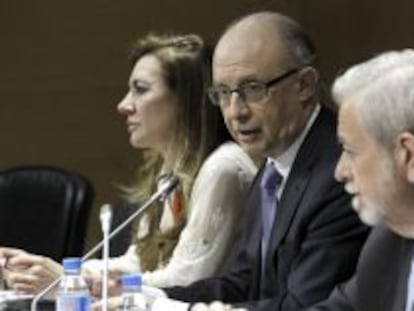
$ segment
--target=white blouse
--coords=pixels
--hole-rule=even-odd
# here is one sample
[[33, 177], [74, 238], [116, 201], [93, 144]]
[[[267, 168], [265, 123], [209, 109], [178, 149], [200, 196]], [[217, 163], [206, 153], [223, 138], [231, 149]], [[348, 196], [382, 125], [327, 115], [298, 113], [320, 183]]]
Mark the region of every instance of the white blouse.
[[[187, 223], [180, 235], [178, 242], [168, 263], [164, 266], [150, 272], [142, 272], [144, 284], [157, 287], [184, 286], [200, 279], [216, 275], [228, 255], [239, 228], [242, 215], [241, 211], [251, 183], [257, 171], [256, 167], [252, 161], [235, 142], [228, 142], [216, 149], [204, 162], [195, 180], [190, 199], [189, 206], [187, 210]], [[123, 256], [110, 259], [109, 266], [110, 270], [116, 270], [124, 272], [140, 271], [140, 262], [135, 249], [135, 245], [131, 245]], [[102, 264], [101, 260], [92, 259], [83, 264], [84, 273], [99, 277]]]

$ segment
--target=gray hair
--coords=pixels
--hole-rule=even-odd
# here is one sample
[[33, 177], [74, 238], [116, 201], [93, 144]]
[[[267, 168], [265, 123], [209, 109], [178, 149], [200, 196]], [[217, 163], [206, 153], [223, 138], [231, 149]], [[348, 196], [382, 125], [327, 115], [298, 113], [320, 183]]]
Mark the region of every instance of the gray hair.
[[352, 97], [352, 102], [361, 115], [361, 119], [368, 132], [382, 145], [386, 148], [391, 149], [394, 145], [394, 140], [397, 135], [404, 131], [408, 131], [413, 132], [414, 128], [414, 50], [408, 49], [400, 51], [392, 51], [381, 54], [363, 63], [353, 66], [335, 80], [332, 89], [332, 95], [337, 105], [339, 106]]
[[305, 66], [312, 66], [317, 62], [317, 58], [315, 46], [311, 38], [303, 29], [299, 23], [287, 16], [276, 12], [266, 11], [261, 11], [244, 16], [232, 22], [226, 29], [225, 34], [231, 30], [243, 24], [251, 23], [256, 24], [257, 27], [270, 27], [278, 32], [282, 40], [287, 53], [298, 65]]
[[291, 56], [295, 58], [296, 62], [303, 66], [314, 66], [317, 60], [316, 50], [313, 42], [309, 35], [306, 33], [300, 25], [291, 19], [286, 16], [284, 20], [283, 18], [280, 23], [281, 31], [281, 36], [287, 50]]

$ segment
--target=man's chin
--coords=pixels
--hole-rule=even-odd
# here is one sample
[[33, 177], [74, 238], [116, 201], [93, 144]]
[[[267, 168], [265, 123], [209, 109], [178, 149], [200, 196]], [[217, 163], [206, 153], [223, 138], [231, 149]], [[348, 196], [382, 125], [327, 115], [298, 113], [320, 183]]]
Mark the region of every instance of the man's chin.
[[360, 207], [357, 209], [355, 209], [361, 221], [365, 224], [369, 226], [375, 226], [381, 223], [382, 222], [382, 218], [380, 214], [377, 212], [369, 209], [371, 208], [367, 207], [369, 208], [364, 207]]
[[257, 144], [253, 144], [239, 143], [242, 149], [256, 162], [256, 161], [260, 161], [261, 159], [265, 158], [265, 153], [261, 147]]

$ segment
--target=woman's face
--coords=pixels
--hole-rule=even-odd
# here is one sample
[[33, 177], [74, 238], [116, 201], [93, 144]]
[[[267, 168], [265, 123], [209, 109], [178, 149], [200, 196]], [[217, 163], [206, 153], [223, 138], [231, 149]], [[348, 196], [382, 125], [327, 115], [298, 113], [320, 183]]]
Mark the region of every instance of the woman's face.
[[117, 107], [119, 113], [125, 116], [131, 144], [134, 148], [148, 148], [165, 155], [171, 142], [175, 128], [178, 99], [175, 94], [171, 91], [163, 77], [163, 72], [160, 61], [153, 55], [148, 54], [140, 58], [136, 63], [132, 70], [129, 81], [129, 91]]

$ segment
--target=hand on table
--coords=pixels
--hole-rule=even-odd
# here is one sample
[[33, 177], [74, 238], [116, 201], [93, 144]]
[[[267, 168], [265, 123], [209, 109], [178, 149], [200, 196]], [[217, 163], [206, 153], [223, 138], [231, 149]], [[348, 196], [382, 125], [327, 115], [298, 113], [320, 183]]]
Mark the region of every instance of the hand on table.
[[63, 269], [60, 264], [57, 263], [51, 259], [43, 256], [31, 254], [19, 249], [4, 247], [0, 247], [0, 258], [4, 258], [3, 276], [9, 288], [29, 294], [37, 294], [57, 278], [63, 274]]
[[236, 308], [230, 305], [219, 301], [216, 301], [209, 304], [203, 303], [197, 303], [193, 305], [190, 311], [247, 311], [247, 309], [241, 308]]
[[[120, 279], [122, 272], [115, 270], [110, 270], [108, 274], [109, 278], [108, 279], [108, 296], [116, 296], [120, 295], [121, 291]], [[89, 275], [87, 271], [83, 270], [82, 274], [88, 284], [92, 296], [96, 297], [100, 297], [102, 292], [102, 279], [99, 277]]]
[[[121, 305], [121, 297], [119, 296], [115, 296], [117, 297], [112, 297], [108, 299], [108, 311], [114, 311], [119, 310], [119, 308]], [[101, 299], [100, 301], [94, 302], [91, 306], [90, 310], [93, 311], [101, 311], [102, 309], [103, 304]]]

